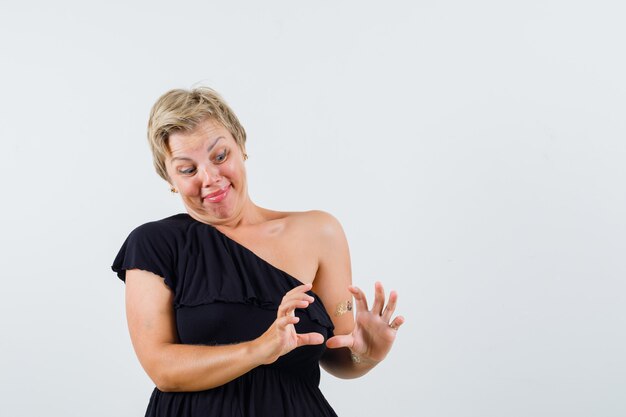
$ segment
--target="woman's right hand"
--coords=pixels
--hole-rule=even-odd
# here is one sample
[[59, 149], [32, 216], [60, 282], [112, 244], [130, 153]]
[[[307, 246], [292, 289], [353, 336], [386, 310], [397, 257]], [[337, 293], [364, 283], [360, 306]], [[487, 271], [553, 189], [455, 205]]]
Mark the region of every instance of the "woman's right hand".
[[324, 343], [324, 337], [319, 333], [314, 333], [298, 334], [295, 328], [295, 324], [299, 322], [299, 318], [295, 314], [295, 308], [307, 308], [315, 299], [306, 293], [312, 288], [312, 284], [303, 284], [287, 292], [283, 298], [277, 312], [277, 318], [265, 333], [255, 340], [259, 352], [262, 356], [262, 360], [263, 364], [269, 364], [275, 362], [278, 358], [303, 345], [318, 345]]

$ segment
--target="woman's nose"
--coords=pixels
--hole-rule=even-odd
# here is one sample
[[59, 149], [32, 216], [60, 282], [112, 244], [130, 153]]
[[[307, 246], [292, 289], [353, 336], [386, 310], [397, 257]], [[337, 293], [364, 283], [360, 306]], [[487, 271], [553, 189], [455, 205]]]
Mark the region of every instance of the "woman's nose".
[[201, 177], [203, 182], [203, 186], [209, 186], [211, 185], [219, 179], [219, 175], [218, 171], [216, 167], [215, 167], [206, 166], [201, 169]]

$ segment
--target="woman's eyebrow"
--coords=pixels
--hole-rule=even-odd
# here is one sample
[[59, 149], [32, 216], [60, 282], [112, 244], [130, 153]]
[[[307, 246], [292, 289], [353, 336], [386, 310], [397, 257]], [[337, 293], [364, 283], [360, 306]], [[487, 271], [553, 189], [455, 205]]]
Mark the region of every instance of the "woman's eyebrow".
[[176, 160], [181, 160], [192, 161], [192, 159], [187, 157], [172, 157], [170, 161], [172, 162]]
[[219, 140], [224, 138], [225, 137], [221, 136], [219, 137], [208, 147], [207, 152], [210, 152], [212, 150]]
[[[223, 136], [220, 136], [207, 148], [207, 152], [210, 152], [215, 146], [220, 139], [224, 139], [224, 137]], [[170, 161], [172, 162], [176, 160], [181, 160], [192, 161], [192, 159], [187, 157], [172, 157]]]

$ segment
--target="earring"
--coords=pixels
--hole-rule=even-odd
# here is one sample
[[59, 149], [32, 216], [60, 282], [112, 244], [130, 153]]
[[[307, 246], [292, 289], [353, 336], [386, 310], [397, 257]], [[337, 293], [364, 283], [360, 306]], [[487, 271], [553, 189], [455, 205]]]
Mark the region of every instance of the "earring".
[[248, 159], [248, 157], [247, 153], [244, 153], [243, 157], [244, 161]]
[[178, 191], [175, 187], [171, 187], [170, 190], [172, 193], [178, 193]]

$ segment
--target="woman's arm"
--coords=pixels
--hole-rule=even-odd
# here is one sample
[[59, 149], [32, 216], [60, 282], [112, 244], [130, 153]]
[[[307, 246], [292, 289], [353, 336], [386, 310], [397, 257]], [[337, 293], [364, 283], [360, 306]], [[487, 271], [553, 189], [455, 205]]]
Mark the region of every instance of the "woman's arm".
[[[391, 320], [397, 301], [397, 293], [392, 291], [386, 306], [384, 291], [381, 283], [376, 284], [374, 303], [371, 310], [368, 309], [366, 297], [362, 291], [352, 285], [350, 259], [347, 241], [341, 225], [333, 216], [322, 212], [315, 212], [313, 220], [319, 233], [317, 250], [319, 254], [318, 267], [313, 289], [321, 298], [335, 326], [335, 336], [327, 341], [328, 349], [322, 358], [321, 365], [330, 373], [341, 378], [355, 378], [363, 375], [383, 360], [391, 348], [398, 328], [405, 320], [401, 317]], [[353, 295], [357, 302], [352, 306]], [[357, 312], [355, 320], [353, 309]]]
[[135, 269], [126, 271], [126, 305], [128, 325], [133, 346], [142, 366], [160, 391], [200, 391], [220, 386], [242, 375], [260, 365], [271, 363], [298, 346], [323, 343], [323, 336], [317, 333], [297, 334], [294, 325], [299, 319], [294, 314], [295, 308], [306, 308], [314, 299], [305, 293], [311, 289], [311, 285], [303, 285], [295, 288], [286, 294], [279, 307], [276, 320], [265, 333], [255, 340], [236, 344], [216, 346], [186, 345], [177, 342], [173, 305], [173, 293], [158, 275], [142, 270]]

